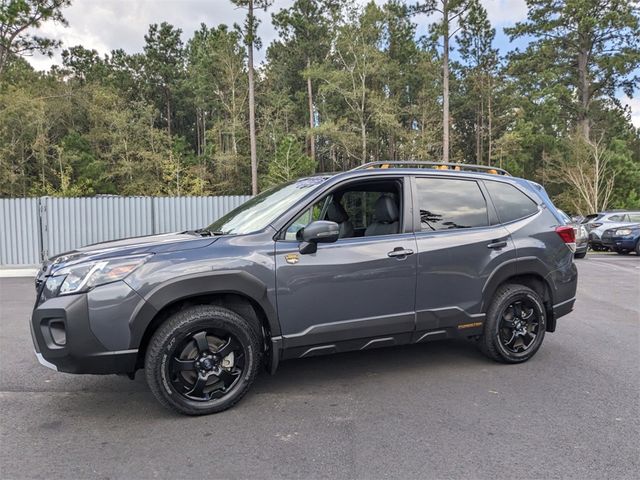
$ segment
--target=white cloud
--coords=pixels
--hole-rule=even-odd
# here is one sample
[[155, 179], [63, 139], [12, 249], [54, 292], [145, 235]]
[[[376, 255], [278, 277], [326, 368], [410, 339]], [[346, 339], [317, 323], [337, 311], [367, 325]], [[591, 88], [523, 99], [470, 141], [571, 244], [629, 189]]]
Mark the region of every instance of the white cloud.
[[[64, 46], [82, 45], [86, 48], [96, 50], [101, 54], [109, 53], [113, 49], [121, 48], [129, 53], [140, 52], [144, 44], [144, 36], [150, 24], [166, 21], [183, 30], [183, 40], [190, 38], [193, 32], [203, 23], [210, 25], [242, 23], [246, 12], [236, 7], [228, 0], [76, 0], [63, 12], [69, 23], [67, 28], [52, 22], [45, 23], [38, 33], [62, 41]], [[258, 32], [266, 47], [276, 35], [271, 25], [271, 12], [290, 6], [294, 0], [275, 0], [273, 7], [266, 14], [262, 12], [258, 14], [262, 22]], [[52, 59], [37, 54], [27, 60], [37, 69], [45, 69], [61, 61], [59, 51]], [[263, 57], [264, 52], [257, 57]]]
[[527, 15], [527, 6], [525, 0], [482, 0], [483, 5], [487, 11], [488, 17], [491, 22], [495, 26], [500, 26], [511, 25], [519, 21], [526, 19]]

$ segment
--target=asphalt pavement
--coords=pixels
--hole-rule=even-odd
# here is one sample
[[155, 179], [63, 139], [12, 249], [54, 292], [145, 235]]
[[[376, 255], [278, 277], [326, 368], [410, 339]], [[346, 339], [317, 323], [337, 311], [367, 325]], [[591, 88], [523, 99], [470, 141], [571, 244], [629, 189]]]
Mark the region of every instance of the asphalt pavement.
[[547, 335], [540, 351], [527, 363], [515, 366], [495, 364], [481, 355], [472, 344], [458, 340], [345, 354], [284, 362], [275, 376], [263, 373], [244, 400], [228, 412], [205, 417], [183, 417], [163, 409], [154, 400], [140, 371], [134, 381], [119, 376], [75, 376], [51, 371], [37, 364], [27, 324], [35, 295], [31, 278], [0, 278], [0, 478], [190, 478], [421, 478], [508, 479], [516, 478], [637, 479], [640, 475], [640, 256], [592, 255], [577, 261], [580, 276], [576, 310], [559, 321], [557, 332]]

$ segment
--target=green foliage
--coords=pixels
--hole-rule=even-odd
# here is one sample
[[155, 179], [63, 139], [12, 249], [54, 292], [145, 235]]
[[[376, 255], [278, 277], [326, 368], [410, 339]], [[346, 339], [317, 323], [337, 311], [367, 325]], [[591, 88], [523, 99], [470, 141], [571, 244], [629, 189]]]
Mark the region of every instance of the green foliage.
[[313, 173], [315, 168], [313, 160], [304, 154], [302, 147], [293, 135], [286, 135], [279, 143], [274, 158], [269, 164], [268, 170], [264, 180], [264, 186], [269, 187], [293, 180], [300, 177], [307, 176]]
[[34, 30], [40, 27], [42, 23], [51, 20], [66, 26], [66, 20], [62, 13], [62, 9], [70, 4], [72, 0], [3, 0], [0, 4], [0, 80], [8, 63], [10, 62], [12, 57], [31, 54], [37, 52], [51, 56], [55, 48], [60, 46], [62, 42], [33, 34]]
[[[552, 197], [568, 210], [585, 213], [594, 208], [640, 208], [640, 132], [614, 96], [622, 90], [635, 94], [639, 51], [638, 12], [628, 0], [529, 0], [529, 18], [508, 31], [515, 38], [533, 39], [527, 48], [501, 57], [494, 46], [495, 31], [480, 0], [428, 0], [417, 5], [403, 0], [364, 3], [351, 0], [294, 0], [287, 9], [272, 13], [272, 21], [278, 36], [267, 48], [266, 62], [255, 71], [256, 148], [262, 187], [318, 171], [344, 170], [369, 160], [443, 159], [445, 2], [449, 20], [451, 160], [492, 164], [543, 184]], [[249, 45], [258, 46], [256, 15], [241, 28], [202, 25], [189, 36], [166, 22], [149, 26], [142, 52], [130, 54], [117, 49], [103, 56], [82, 46], [64, 46], [61, 65], [44, 72], [35, 72], [13, 42], [0, 71], [0, 196], [121, 194], [136, 195], [245, 194], [251, 192], [251, 165], [249, 125]], [[45, 19], [62, 19], [63, 0], [7, 0], [0, 8], [0, 48], [6, 45], [7, 33], [28, 24], [36, 28]], [[20, 41], [31, 51], [51, 51], [57, 44], [39, 40], [31, 28]], [[601, 179], [597, 201], [574, 172]], [[438, 12], [436, 25], [417, 26], [416, 11]], [[255, 12], [271, 6], [271, 0], [254, 0]], [[596, 160], [605, 163], [607, 175], [594, 175]], [[41, 12], [38, 20], [28, 20], [27, 12]], [[236, 0], [237, 5], [247, 10], [249, 0]], [[582, 56], [588, 42], [591, 56]], [[603, 200], [602, 190], [611, 189]]]
[[597, 106], [593, 101], [600, 97], [614, 98], [620, 88], [630, 97], [640, 84], [638, 69], [640, 62], [640, 23], [637, 6], [630, 0], [527, 0], [529, 11], [527, 20], [505, 30], [513, 39], [522, 37], [534, 39], [524, 51], [515, 51], [511, 56], [510, 71], [523, 81], [530, 91], [536, 90], [546, 97], [555, 101], [570, 115], [569, 122], [580, 128], [584, 137], [589, 139], [591, 118]]

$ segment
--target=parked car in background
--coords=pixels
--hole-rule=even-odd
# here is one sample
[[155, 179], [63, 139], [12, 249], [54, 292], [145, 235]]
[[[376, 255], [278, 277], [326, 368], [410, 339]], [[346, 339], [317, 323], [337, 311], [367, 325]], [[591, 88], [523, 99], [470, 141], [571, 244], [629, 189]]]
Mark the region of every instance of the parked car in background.
[[608, 212], [601, 212], [596, 214], [586, 215], [584, 224], [587, 228], [589, 239], [589, 246], [596, 251], [607, 250], [607, 248], [603, 243], [601, 238], [605, 230], [613, 228], [625, 226], [637, 223], [640, 223], [640, 211], [610, 211]]
[[576, 252], [575, 250], [574, 257], [580, 259], [585, 257], [587, 253], [588, 249], [588, 233], [585, 225], [580, 224], [575, 217], [572, 217], [562, 210], [558, 209], [558, 210], [565, 221], [567, 225], [569, 225], [573, 227], [575, 234]]
[[627, 254], [633, 251], [640, 256], [640, 224], [632, 224], [632, 225], [610, 228], [604, 231], [601, 239], [602, 245], [619, 254]]

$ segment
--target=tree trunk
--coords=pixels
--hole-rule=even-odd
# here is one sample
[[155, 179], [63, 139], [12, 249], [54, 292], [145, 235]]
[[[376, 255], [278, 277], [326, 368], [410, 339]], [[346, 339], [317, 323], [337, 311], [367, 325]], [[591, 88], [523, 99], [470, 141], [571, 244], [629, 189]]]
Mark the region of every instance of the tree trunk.
[[169, 138], [171, 138], [172, 134], [171, 115], [171, 103], [170, 94], [166, 88], [165, 91], [166, 104], [167, 120], [167, 130]]
[[443, 162], [449, 162], [449, 23], [448, 0], [442, 0], [443, 12], [443, 27], [444, 31], [443, 36], [443, 111]]
[[4, 46], [0, 45], [0, 78], [1, 78], [4, 71], [5, 65], [8, 59], [8, 50]]
[[[314, 118], [313, 97], [312, 82], [310, 77], [308, 75], [307, 80], [308, 108], [309, 110], [309, 153], [311, 158], [315, 163], [315, 138], [313, 133], [314, 125]], [[309, 58], [307, 58], [307, 69], [309, 69], [311, 64]]]
[[366, 128], [366, 124], [363, 122], [361, 122], [361, 140], [362, 154], [362, 158], [361, 163], [364, 164], [366, 163], [367, 153], [367, 149]]
[[[249, 119], [250, 141], [251, 171], [251, 175], [252, 195], [257, 195], [258, 191], [257, 164], [257, 149], [255, 125], [254, 70], [253, 47], [254, 49], [253, 30], [250, 33], [250, 41], [248, 47], [248, 71], [249, 93]], [[251, 0], [248, 3], [248, 12], [250, 28], [254, 29], [254, 2]]]
[[202, 154], [201, 139], [201, 133], [200, 128], [201, 124], [200, 119], [200, 112], [198, 108], [196, 108], [195, 121], [196, 119], [196, 154], [199, 158]]
[[481, 122], [480, 113], [476, 111], [476, 149], [475, 147], [476, 153], [476, 157], [475, 161], [477, 164], [481, 164], [481, 144], [480, 140], [481, 132], [481, 126], [480, 128]]
[[590, 135], [589, 112], [588, 112], [590, 104], [590, 85], [588, 73], [588, 65], [589, 49], [583, 49], [578, 52], [578, 69], [579, 85], [580, 107], [578, 114], [578, 128], [585, 141], [589, 141]]
[[492, 164], [492, 94], [493, 96], [492, 87], [492, 80], [489, 74], [488, 83], [488, 87], [489, 85], [488, 92], [488, 159], [487, 164], [490, 165]]
[[485, 126], [485, 122], [484, 99], [482, 93], [482, 87], [481, 85], [480, 102], [480, 123], [479, 130], [480, 134], [479, 139], [479, 148], [478, 146], [479, 156], [478, 161], [480, 165], [484, 164], [484, 150]]

